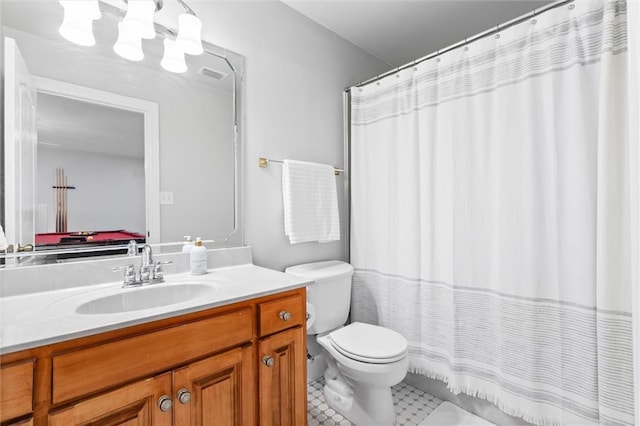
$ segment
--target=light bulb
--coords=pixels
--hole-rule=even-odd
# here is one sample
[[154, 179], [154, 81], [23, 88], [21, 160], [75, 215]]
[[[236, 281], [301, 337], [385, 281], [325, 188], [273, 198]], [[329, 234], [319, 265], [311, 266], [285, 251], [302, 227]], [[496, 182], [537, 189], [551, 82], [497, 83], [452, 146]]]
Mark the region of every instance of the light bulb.
[[179, 48], [177, 46], [175, 41], [170, 39], [164, 39], [164, 54], [161, 62], [161, 66], [168, 71], [176, 73], [181, 73], [186, 72], [187, 68], [183, 51]]
[[141, 38], [148, 39], [153, 39], [156, 35], [154, 24], [154, 14], [156, 6], [154, 0], [128, 0], [128, 4], [127, 11], [123, 20], [122, 24], [130, 27], [131, 31], [136, 31]]
[[118, 24], [119, 33], [118, 38], [113, 48], [118, 55], [126, 59], [134, 61], [140, 61], [145, 57], [142, 48], [142, 39], [136, 30], [122, 22]]
[[94, 20], [99, 19], [101, 16], [98, 4], [98, 0], [59, 0], [64, 9], [64, 15], [63, 22], [59, 29], [59, 33], [66, 39], [81, 46], [91, 46], [95, 45], [95, 39], [92, 26]]
[[183, 13], [178, 17], [179, 29], [176, 41], [177, 46], [185, 53], [192, 55], [199, 55], [203, 53], [201, 38], [202, 23], [200, 19], [194, 15], [189, 13]]

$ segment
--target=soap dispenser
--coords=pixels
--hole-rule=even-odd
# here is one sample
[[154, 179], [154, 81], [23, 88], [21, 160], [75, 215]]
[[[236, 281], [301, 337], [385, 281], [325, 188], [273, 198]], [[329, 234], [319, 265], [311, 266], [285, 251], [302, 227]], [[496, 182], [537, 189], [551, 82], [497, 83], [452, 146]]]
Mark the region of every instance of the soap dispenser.
[[203, 245], [202, 241], [199, 236], [190, 252], [190, 273], [194, 275], [199, 275], [207, 273], [207, 250]]
[[191, 236], [184, 236], [184, 242], [182, 248], [182, 253], [190, 253], [191, 250], [194, 246], [194, 244]]

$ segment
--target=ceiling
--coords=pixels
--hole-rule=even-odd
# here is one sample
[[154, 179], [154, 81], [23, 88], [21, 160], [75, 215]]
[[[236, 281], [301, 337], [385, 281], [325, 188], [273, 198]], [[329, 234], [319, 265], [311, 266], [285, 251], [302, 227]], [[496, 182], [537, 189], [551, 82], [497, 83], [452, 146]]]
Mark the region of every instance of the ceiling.
[[108, 154], [142, 159], [144, 155], [144, 114], [136, 112], [44, 93], [38, 93], [38, 111], [36, 123], [38, 135], [38, 143], [52, 148], [95, 153]]
[[388, 64], [390, 69], [400, 66], [527, 13], [552, 2], [539, 0], [415, 0], [411, 1], [399, 0], [281, 0], [286, 4], [311, 19]]

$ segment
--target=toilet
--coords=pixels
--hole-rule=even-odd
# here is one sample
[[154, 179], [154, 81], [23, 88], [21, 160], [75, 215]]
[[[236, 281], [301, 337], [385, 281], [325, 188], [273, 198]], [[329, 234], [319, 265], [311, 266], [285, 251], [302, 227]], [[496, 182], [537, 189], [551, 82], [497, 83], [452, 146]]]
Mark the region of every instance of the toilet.
[[324, 375], [325, 380], [324, 395], [328, 405], [357, 426], [389, 426], [395, 423], [395, 415], [391, 391], [391, 387], [402, 381], [408, 370], [407, 341], [403, 336], [395, 331], [375, 325], [357, 322], [345, 326], [350, 309], [351, 289], [353, 269], [350, 264], [339, 261], [325, 261], [300, 265], [288, 268], [285, 272], [297, 277], [315, 281], [307, 287], [307, 309], [308, 313], [307, 332], [308, 336], [315, 336], [327, 365]]

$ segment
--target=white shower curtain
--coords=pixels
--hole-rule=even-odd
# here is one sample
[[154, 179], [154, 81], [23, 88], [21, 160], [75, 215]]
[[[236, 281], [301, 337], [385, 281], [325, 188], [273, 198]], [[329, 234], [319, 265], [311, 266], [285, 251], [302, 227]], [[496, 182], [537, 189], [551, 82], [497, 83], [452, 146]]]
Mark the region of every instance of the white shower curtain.
[[384, 325], [402, 333], [409, 340], [410, 370], [447, 382], [450, 390], [483, 397], [510, 413], [537, 424], [633, 424], [632, 266], [639, 261], [631, 256], [638, 237], [631, 232], [639, 219], [631, 216], [634, 167], [638, 166], [627, 127], [627, 18], [625, 1], [583, 1], [553, 9], [522, 23], [367, 86], [352, 89], [352, 181], [351, 262], [355, 268], [352, 319]]

